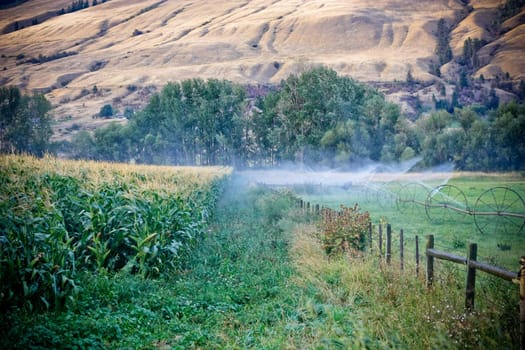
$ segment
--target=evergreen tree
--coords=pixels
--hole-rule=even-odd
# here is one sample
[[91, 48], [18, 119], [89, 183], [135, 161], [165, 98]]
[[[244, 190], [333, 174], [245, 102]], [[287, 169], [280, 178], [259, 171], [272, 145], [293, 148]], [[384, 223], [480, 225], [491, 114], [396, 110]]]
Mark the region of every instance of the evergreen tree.
[[437, 56], [438, 56], [440, 65], [442, 65], [448, 62], [452, 59], [452, 51], [449, 44], [449, 31], [443, 18], [438, 21], [437, 26], [436, 35], [437, 39], [437, 43], [435, 51]]
[[486, 104], [487, 109], [496, 109], [499, 105], [499, 97], [498, 97], [494, 88], [491, 88], [489, 95], [488, 100]]

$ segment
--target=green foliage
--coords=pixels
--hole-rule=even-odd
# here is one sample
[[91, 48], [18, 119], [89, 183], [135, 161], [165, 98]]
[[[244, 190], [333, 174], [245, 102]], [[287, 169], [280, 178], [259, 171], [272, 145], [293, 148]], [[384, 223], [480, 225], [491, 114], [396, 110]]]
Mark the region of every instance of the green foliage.
[[477, 52], [481, 47], [485, 45], [484, 41], [477, 38], [473, 39], [469, 37], [464, 41], [462, 63], [469, 68], [474, 70], [479, 69], [481, 65]]
[[500, 17], [496, 20], [499, 21], [500, 25], [502, 23], [506, 20], [520, 13], [520, 12], [525, 5], [525, 1], [523, 0], [507, 0], [506, 2], [501, 5], [498, 9], [498, 17]]
[[[212, 224], [185, 262], [184, 269], [157, 279], [146, 279], [131, 274], [79, 273], [78, 282], [83, 288], [74, 305], [65, 311], [36, 314], [18, 310], [0, 314], [0, 336], [6, 348], [126, 348], [221, 349], [332, 349], [417, 349], [434, 348], [447, 349], [512, 348], [519, 340], [516, 306], [520, 296], [509, 282], [488, 277], [481, 273], [477, 278], [476, 311], [470, 315], [464, 312], [464, 269], [448, 269], [446, 263], [436, 265], [435, 284], [430, 290], [414, 272], [414, 266], [406, 263], [403, 274], [396, 268], [379, 263], [376, 256], [353, 258], [344, 255], [327, 257], [319, 243], [315, 225], [298, 224], [291, 206], [293, 201], [289, 194], [258, 188], [247, 190], [235, 180], [222, 197]], [[472, 239], [455, 224], [449, 234], [468, 242]], [[277, 209], [271, 207], [273, 201], [278, 202]], [[350, 200], [346, 191], [342, 199]], [[383, 207], [379, 212], [391, 213]]]
[[[256, 123], [263, 123], [258, 128], [259, 134], [257, 139], [268, 145], [268, 153], [262, 155], [278, 162], [283, 160], [304, 163], [324, 163], [331, 166], [349, 164], [349, 161], [361, 158], [369, 158], [379, 161], [384, 146], [393, 141], [395, 129], [404, 125], [397, 106], [387, 103], [382, 95], [376, 91], [349, 78], [338, 76], [335, 71], [320, 66], [297, 76], [291, 76], [281, 83], [281, 88], [274, 93], [269, 94], [261, 106], [263, 111]], [[394, 158], [400, 157], [398, 153]]]
[[112, 105], [108, 104], [106, 104], [102, 107], [101, 108], [99, 114], [100, 117], [104, 118], [108, 118], [112, 116], [113, 116], [113, 109]]
[[322, 219], [320, 223], [321, 237], [323, 248], [327, 254], [332, 255], [342, 253], [348, 253], [353, 254], [364, 249], [366, 237], [370, 223], [370, 216], [368, 212], [361, 212], [357, 204], [353, 208], [341, 205], [340, 210], [336, 211], [328, 208], [321, 211]]
[[525, 102], [525, 81], [522, 79], [520, 79], [520, 82], [517, 87], [517, 94], [521, 102]]
[[452, 51], [450, 47], [449, 40], [449, 30], [447, 27], [445, 20], [442, 17], [438, 22], [436, 31], [437, 43], [436, 47], [435, 52], [439, 59], [440, 64], [442, 65], [448, 62], [452, 59]]
[[[247, 191], [236, 186], [228, 189], [218, 209], [212, 232], [199, 238], [199, 242], [185, 262], [185, 269], [158, 279], [144, 279], [130, 274], [79, 273], [78, 282], [83, 288], [74, 305], [60, 313], [33, 314], [25, 315], [20, 312], [0, 315], [1, 325], [10, 324], [10, 327], [1, 327], [0, 334], [6, 347], [41, 348], [88, 347], [143, 348], [171, 347], [176, 349], [195, 348], [241, 348], [250, 343], [258, 349], [268, 341], [283, 345], [285, 340], [268, 339], [268, 333], [262, 328], [272, 328], [294, 311], [295, 304], [288, 280], [293, 270], [288, 256], [289, 238], [285, 231], [276, 227], [291, 207], [292, 201], [288, 194], [283, 195], [263, 189]], [[278, 211], [269, 204], [275, 200], [280, 203]]]
[[78, 1], [73, 0], [71, 4], [71, 6], [69, 6], [67, 12], [70, 13], [82, 10], [89, 7], [89, 3], [88, 0], [76, 0]]
[[[376, 91], [345, 77], [338, 77], [335, 71], [324, 68], [317, 68], [297, 76], [290, 76], [278, 90], [268, 93], [248, 113], [245, 88], [227, 81], [194, 79], [166, 85], [160, 93], [153, 96], [145, 109], [131, 116], [127, 126], [112, 125], [105, 130], [97, 130], [94, 141], [97, 146], [96, 159], [126, 161], [132, 159], [142, 163], [197, 164], [227, 164], [239, 166], [273, 164], [293, 160], [309, 163], [321, 161], [333, 165], [345, 165], [351, 160], [363, 157], [379, 160], [384, 153], [382, 148], [392, 141], [396, 132], [410, 133], [400, 114], [399, 108], [386, 102], [383, 96]], [[401, 151], [388, 155], [388, 159], [398, 159], [406, 145], [416, 149], [415, 144], [398, 145]]]
[[213, 182], [207, 191], [193, 193], [185, 197], [167, 191], [142, 189], [139, 182], [130, 182], [116, 177], [95, 185], [86, 179], [52, 173], [36, 174], [25, 164], [26, 158], [1, 160], [0, 177], [5, 185], [0, 189], [0, 214], [3, 219], [0, 224], [0, 309], [5, 310], [17, 305], [31, 310], [35, 308], [61, 308], [67, 303], [72, 303], [78, 290], [76, 276], [79, 271], [91, 271], [101, 273], [123, 270], [149, 278], [177, 270], [201, 234], [208, 215], [213, 209], [220, 182]]
[[88, 131], [81, 131], [76, 134], [76, 136], [70, 144], [69, 152], [73, 159], [83, 159], [90, 160], [94, 159], [96, 154], [97, 154], [95, 141], [91, 135]]
[[456, 109], [452, 115], [442, 110], [433, 112], [428, 116], [417, 120], [422, 148], [423, 165], [430, 166], [450, 162], [458, 169], [471, 170], [518, 170], [523, 169], [524, 155], [523, 134], [525, 129], [524, 118], [524, 106], [513, 102], [502, 106], [491, 112], [491, 118], [484, 118], [480, 116], [472, 109]]
[[[441, 85], [440, 94], [444, 99], [434, 98], [435, 111], [421, 117], [414, 123], [405, 118], [397, 105], [387, 102], [381, 93], [347, 77], [338, 76], [332, 69], [318, 67], [297, 75], [291, 75], [276, 88], [251, 100], [247, 98], [248, 88], [227, 81], [194, 79], [166, 85], [160, 93], [153, 95], [147, 106], [141, 111], [125, 113], [129, 121], [126, 125], [115, 123], [96, 130], [92, 136], [85, 133], [78, 133], [71, 142], [70, 153], [72, 157], [111, 161], [156, 164], [213, 165], [230, 165], [241, 167], [276, 165], [293, 162], [309, 165], [346, 168], [353, 162], [368, 159], [375, 161], [394, 162], [413, 156], [423, 156], [422, 166], [431, 166], [450, 161], [459, 169], [472, 170], [499, 170], [522, 169], [524, 163], [514, 163], [519, 157], [507, 157], [508, 162], [502, 161], [500, 151], [504, 149], [504, 154], [521, 154], [520, 143], [509, 144], [504, 137], [496, 137], [496, 130], [499, 135], [514, 133], [504, 128], [520, 127], [520, 122], [501, 122], [496, 126], [500, 111], [497, 93], [493, 88], [484, 107], [463, 108], [459, 103], [461, 90], [456, 87], [450, 101], [445, 98], [445, 86]], [[476, 113], [468, 128], [458, 128], [458, 116], [463, 113]], [[460, 85], [465, 87], [471, 84], [466, 70], [462, 70]], [[496, 117], [487, 117], [487, 110], [491, 110]], [[518, 104], [516, 120], [522, 107]], [[110, 110], [112, 106], [106, 105], [104, 109]], [[101, 110], [101, 115], [109, 114]]]
[[41, 156], [49, 149], [49, 141], [52, 134], [51, 125], [51, 104], [42, 94], [26, 95], [22, 95], [17, 87], [0, 87], [0, 153], [16, 152], [25, 153]]
[[58, 52], [48, 56], [40, 54], [39, 53], [38, 57], [33, 57], [27, 60], [26, 62], [34, 64], [40, 64], [48, 62], [71, 56], [76, 55], [79, 53], [76, 51], [61, 51], [63, 52]]

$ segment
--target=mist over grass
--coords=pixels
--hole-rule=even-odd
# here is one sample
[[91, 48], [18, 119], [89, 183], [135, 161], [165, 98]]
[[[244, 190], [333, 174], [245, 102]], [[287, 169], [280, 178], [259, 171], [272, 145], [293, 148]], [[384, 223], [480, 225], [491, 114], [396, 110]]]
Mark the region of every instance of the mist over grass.
[[403, 162], [395, 163], [386, 163], [376, 162], [368, 160], [354, 163], [343, 168], [335, 168], [308, 166], [290, 163], [286, 165], [263, 169], [241, 170], [236, 173], [250, 182], [274, 186], [317, 185], [323, 186], [344, 187], [348, 187], [353, 184], [366, 185], [372, 181], [375, 177], [380, 177], [386, 175], [393, 179], [400, 177], [410, 172], [413, 167], [421, 160], [420, 156]]

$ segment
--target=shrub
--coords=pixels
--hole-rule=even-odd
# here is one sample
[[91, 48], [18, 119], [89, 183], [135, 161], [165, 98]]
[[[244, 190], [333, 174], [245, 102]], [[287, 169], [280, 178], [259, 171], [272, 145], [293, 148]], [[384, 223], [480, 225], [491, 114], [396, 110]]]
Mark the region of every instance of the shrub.
[[340, 210], [336, 211], [331, 209], [325, 209], [321, 210], [322, 218], [320, 225], [321, 231], [321, 238], [324, 250], [329, 255], [341, 253], [350, 253], [359, 250], [363, 250], [365, 242], [366, 233], [370, 223], [370, 217], [368, 212], [361, 213], [357, 203], [353, 208], [341, 205]]
[[101, 109], [99, 113], [100, 117], [108, 118], [109, 117], [113, 116], [113, 107], [109, 104], [105, 104]]

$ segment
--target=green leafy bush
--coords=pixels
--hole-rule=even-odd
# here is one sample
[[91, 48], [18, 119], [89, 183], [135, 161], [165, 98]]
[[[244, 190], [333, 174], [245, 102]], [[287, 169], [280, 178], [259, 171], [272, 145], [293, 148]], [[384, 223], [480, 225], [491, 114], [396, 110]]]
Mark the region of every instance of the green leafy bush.
[[366, 233], [370, 223], [370, 217], [368, 212], [361, 212], [357, 204], [353, 208], [341, 205], [340, 210], [336, 211], [331, 209], [324, 209], [321, 211], [322, 219], [320, 223], [322, 244], [325, 251], [328, 255], [343, 253], [353, 253], [364, 248]]

